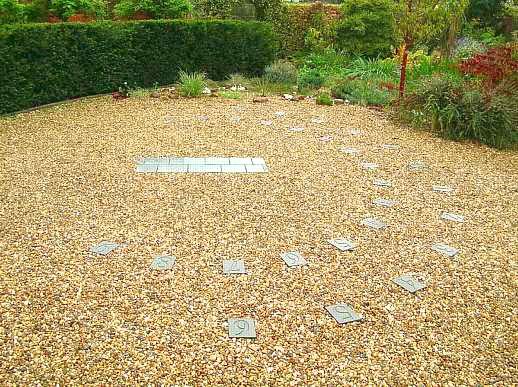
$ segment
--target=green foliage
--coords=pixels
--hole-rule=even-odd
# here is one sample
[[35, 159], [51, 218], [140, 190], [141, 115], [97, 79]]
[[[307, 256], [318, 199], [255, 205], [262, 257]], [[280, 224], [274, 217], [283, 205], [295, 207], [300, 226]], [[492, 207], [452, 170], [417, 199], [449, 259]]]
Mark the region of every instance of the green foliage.
[[338, 47], [351, 54], [371, 57], [388, 56], [397, 42], [395, 30], [394, 7], [394, 0], [344, 0], [342, 7], [343, 19], [337, 28], [337, 43]]
[[198, 97], [202, 95], [203, 91], [206, 86], [206, 75], [202, 73], [188, 73], [184, 71], [179, 71], [179, 86], [178, 90], [181, 95], [187, 97]]
[[279, 83], [286, 84], [295, 83], [297, 80], [297, 70], [295, 66], [290, 62], [285, 60], [278, 60], [271, 64], [266, 67], [264, 72], [264, 76], [267, 81], [271, 83]]
[[231, 74], [225, 82], [226, 85], [231, 86], [241, 86], [248, 87], [251, 85], [251, 81], [245, 76], [243, 74], [235, 73], [236, 74]]
[[321, 87], [325, 84], [327, 78], [323, 72], [316, 68], [304, 67], [299, 72], [297, 82], [299, 89], [317, 89]]
[[352, 61], [345, 71], [345, 75], [349, 77], [362, 79], [363, 80], [371, 80], [394, 81], [398, 80], [399, 72], [399, 66], [392, 58], [380, 59], [365, 58], [359, 57]]
[[401, 108], [412, 111], [415, 116], [422, 115], [426, 122], [430, 123], [433, 129], [439, 132], [444, 137], [456, 140], [473, 139], [494, 147], [501, 148], [512, 146], [518, 143], [518, 80], [505, 80], [512, 85], [508, 87], [502, 87], [489, 95], [480, 90], [478, 86], [446, 77], [436, 76], [423, 82], [415, 92], [407, 98]]
[[181, 18], [192, 12], [192, 4], [187, 0], [121, 0], [114, 8], [114, 14], [121, 18], [130, 18], [138, 12], [142, 12], [153, 18], [160, 19], [172, 19]]
[[280, 12], [275, 12], [266, 19], [272, 23], [276, 32], [280, 36], [281, 51], [282, 56], [289, 56], [303, 50], [308, 51], [314, 50], [321, 51], [326, 48], [333, 46], [335, 38], [335, 26], [340, 14], [340, 8], [335, 5], [326, 4], [319, 2], [299, 4], [293, 4], [287, 3], [283, 4]]
[[381, 89], [377, 83], [373, 81], [357, 79], [345, 79], [333, 86], [331, 90], [333, 95], [337, 98], [343, 99], [355, 104], [367, 106], [373, 105], [376, 106], [383, 106], [387, 105], [395, 98], [395, 94], [393, 91]]
[[82, 13], [100, 19], [105, 18], [107, 11], [106, 2], [102, 0], [49, 0], [49, 11], [63, 20], [67, 20], [71, 16], [78, 13]]
[[318, 94], [316, 98], [316, 104], [319, 105], [331, 106], [335, 103], [334, 102], [331, 96], [328, 92], [322, 92]]
[[180, 20], [152, 20], [154, 21], [8, 25], [0, 26], [0, 107], [0, 114], [75, 97], [112, 92], [125, 82], [142, 87], [151, 87], [155, 82], [161, 85], [173, 84], [177, 79], [179, 70], [204, 72], [213, 80], [223, 80], [230, 74], [239, 72], [254, 75], [261, 74], [266, 64], [272, 62], [275, 52], [275, 37], [270, 26], [260, 22]]
[[23, 23], [27, 21], [28, 6], [19, 2], [18, 0], [0, 0], [0, 24], [17, 23]]
[[466, 10], [466, 18], [469, 20], [478, 19], [483, 25], [490, 26], [495, 26], [503, 15], [506, 3], [506, 0], [470, 0], [469, 4]]
[[236, 91], [222, 91], [218, 93], [220, 94], [219, 95], [224, 98], [238, 100], [242, 98], [242, 94], [240, 92]]

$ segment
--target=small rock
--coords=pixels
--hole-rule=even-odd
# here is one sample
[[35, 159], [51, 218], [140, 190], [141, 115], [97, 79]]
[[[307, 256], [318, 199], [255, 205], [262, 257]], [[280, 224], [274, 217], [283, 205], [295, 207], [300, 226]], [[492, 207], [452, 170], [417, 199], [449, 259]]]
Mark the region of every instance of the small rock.
[[160, 98], [160, 93], [158, 92], [152, 92], [150, 95], [151, 98]]
[[254, 103], [263, 103], [268, 102], [268, 98], [264, 97], [254, 97], [253, 100]]
[[291, 100], [290, 101], [294, 99], [294, 96], [290, 94], [283, 94], [282, 97], [287, 100]]
[[203, 94], [208, 95], [212, 94], [212, 92], [210, 88], [206, 87], [205, 87], [202, 92]]
[[335, 98], [337, 99], [333, 99], [334, 103], [337, 104], [345, 104], [345, 101], [343, 99]]

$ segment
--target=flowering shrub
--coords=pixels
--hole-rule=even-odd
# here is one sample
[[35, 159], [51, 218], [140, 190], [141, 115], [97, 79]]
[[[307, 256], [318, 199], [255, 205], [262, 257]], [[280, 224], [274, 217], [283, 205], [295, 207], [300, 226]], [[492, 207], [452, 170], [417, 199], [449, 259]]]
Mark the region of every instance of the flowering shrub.
[[487, 50], [486, 52], [477, 54], [470, 59], [462, 61], [459, 66], [459, 68], [464, 74], [482, 78], [486, 87], [490, 90], [494, 88], [500, 81], [509, 76], [514, 72], [518, 71], [518, 60], [513, 58], [513, 47], [499, 47]]

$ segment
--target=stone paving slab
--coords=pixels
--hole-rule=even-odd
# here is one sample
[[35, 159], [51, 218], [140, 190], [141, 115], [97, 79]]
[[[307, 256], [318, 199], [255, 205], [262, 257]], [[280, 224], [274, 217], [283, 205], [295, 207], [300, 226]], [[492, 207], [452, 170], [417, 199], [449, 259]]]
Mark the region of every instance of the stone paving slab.
[[150, 266], [152, 270], [170, 270], [174, 265], [176, 261], [176, 257], [172, 256], [156, 256]]
[[223, 263], [223, 273], [226, 274], [245, 274], [247, 273], [244, 262], [243, 260], [224, 260]]
[[375, 218], [366, 218], [360, 223], [363, 225], [374, 229], [379, 230], [383, 229], [387, 227], [387, 224], [386, 224], [380, 220], [379, 220]]
[[448, 220], [460, 223], [463, 223], [464, 221], [464, 216], [457, 214], [445, 212], [444, 211], [441, 215], [441, 219]]
[[352, 250], [356, 247], [355, 243], [349, 240], [342, 238], [338, 238], [336, 239], [328, 240], [329, 243], [334, 246], [341, 251], [348, 251]]
[[449, 257], [453, 257], [459, 253], [459, 252], [460, 251], [455, 248], [442, 243], [437, 243], [433, 245], [432, 246], [432, 250], [433, 250], [441, 254], [445, 255]]
[[262, 157], [168, 157], [163, 156], [159, 157], [147, 157], [138, 159], [136, 169], [136, 173], [263, 173], [268, 171], [265, 161]]
[[292, 267], [303, 266], [307, 265], [307, 262], [301, 254], [297, 252], [293, 251], [281, 254], [281, 257], [288, 267]]
[[91, 247], [89, 251], [96, 254], [103, 255], [107, 255], [117, 248], [121, 247], [121, 245], [117, 243], [113, 242], [105, 241], [103, 241], [97, 245]]

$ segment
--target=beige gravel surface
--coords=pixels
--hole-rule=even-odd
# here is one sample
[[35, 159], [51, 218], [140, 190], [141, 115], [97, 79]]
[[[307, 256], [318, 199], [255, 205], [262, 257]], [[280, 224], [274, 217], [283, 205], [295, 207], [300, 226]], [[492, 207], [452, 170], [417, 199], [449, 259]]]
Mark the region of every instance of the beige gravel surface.
[[[131, 99], [119, 102], [100, 97], [0, 119], [0, 385], [132, 384], [227, 385], [325, 385], [490, 384], [509, 385], [518, 383], [517, 346], [518, 155], [472, 144], [451, 142], [393, 124], [381, 113], [353, 106], [322, 107], [309, 101], [290, 102], [275, 98], [263, 104], [214, 98], [187, 100]], [[270, 172], [263, 174], [135, 174], [135, 160], [142, 156], [193, 156], [264, 157]], [[241, 317], [257, 320], [257, 340], [228, 339], [226, 320]], [[339, 326], [323, 307], [346, 302], [365, 318], [362, 322]], [[394, 277], [410, 272], [422, 274], [429, 286], [412, 295], [391, 281]], [[176, 255], [176, 265], [168, 274], [148, 269], [154, 255]], [[127, 245], [107, 256], [95, 256], [87, 250], [104, 239]], [[249, 275], [229, 276], [222, 275], [222, 260], [244, 260]], [[304, 267], [288, 269], [279, 254], [298, 250], [309, 263]], [[340, 236], [358, 243], [354, 252], [341, 252], [326, 241]], [[433, 243], [444, 243], [460, 250], [453, 259], [430, 250]], [[387, 229], [374, 230], [360, 224], [369, 216], [387, 223]], [[464, 224], [440, 219], [444, 211], [464, 216]], [[374, 178], [391, 180], [393, 188], [374, 187]], [[427, 165], [422, 171], [408, 170], [407, 164], [419, 160]], [[372, 204], [377, 197], [397, 202], [389, 208]], [[433, 192], [432, 185], [453, 186], [453, 193]], [[358, 156], [339, 152], [342, 147], [359, 148]], [[377, 169], [369, 172], [360, 165], [365, 162], [379, 164]], [[399, 149], [383, 149], [382, 144], [399, 144]], [[351, 128], [361, 129], [362, 135], [350, 135]], [[290, 127], [305, 127], [303, 132], [290, 132]], [[270, 126], [260, 125], [261, 119], [274, 121]], [[280, 110], [287, 112], [281, 119], [274, 114]], [[332, 136], [332, 141], [320, 141], [321, 136]]]

